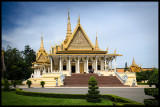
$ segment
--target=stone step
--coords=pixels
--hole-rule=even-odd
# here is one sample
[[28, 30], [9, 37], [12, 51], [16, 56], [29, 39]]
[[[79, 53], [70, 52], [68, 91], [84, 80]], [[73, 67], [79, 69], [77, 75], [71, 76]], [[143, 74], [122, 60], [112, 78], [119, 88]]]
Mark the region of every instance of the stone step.
[[62, 86], [88, 86], [88, 81], [90, 77], [90, 76], [94, 76], [97, 80], [98, 84], [98, 86], [114, 86], [112, 87], [116, 86], [119, 87], [117, 86], [124, 87], [128, 87], [128, 85], [124, 85], [116, 76], [99, 76], [96, 74], [71, 74], [71, 76], [66, 76], [64, 80], [64, 85]]

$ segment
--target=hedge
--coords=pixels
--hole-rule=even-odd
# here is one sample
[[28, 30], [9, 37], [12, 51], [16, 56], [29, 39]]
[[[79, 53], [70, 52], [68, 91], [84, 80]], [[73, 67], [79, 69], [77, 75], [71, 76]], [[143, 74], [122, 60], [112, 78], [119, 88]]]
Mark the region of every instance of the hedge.
[[144, 102], [145, 106], [158, 106], [159, 104], [159, 100], [157, 99], [144, 99]]
[[158, 92], [158, 88], [145, 88], [144, 90], [146, 95], [150, 95], [156, 98], [159, 98]]
[[[86, 94], [69, 94], [53, 93], [47, 93], [31, 92], [24, 91], [21, 89], [15, 89], [16, 93], [22, 95], [30, 96], [43, 97], [59, 98], [74, 99], [86, 99]], [[144, 105], [142, 104], [137, 102], [121, 97], [114, 95], [103, 94], [102, 96], [101, 94], [101, 98], [106, 99], [113, 101], [115, 105], [119, 105], [117, 104], [122, 105]]]
[[42, 97], [46, 97], [59, 98], [64, 98], [68, 99], [66, 98], [73, 99], [85, 99], [86, 98], [85, 94], [66, 94], [52, 93], [45, 93], [35, 92], [31, 92], [23, 91], [19, 89], [16, 89], [16, 93], [22, 95], [31, 96]]

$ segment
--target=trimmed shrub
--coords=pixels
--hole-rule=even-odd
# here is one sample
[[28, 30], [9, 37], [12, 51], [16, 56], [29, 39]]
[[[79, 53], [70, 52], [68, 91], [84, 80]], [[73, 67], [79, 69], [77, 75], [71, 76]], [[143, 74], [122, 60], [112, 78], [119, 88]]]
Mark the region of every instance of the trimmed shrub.
[[27, 80], [26, 84], [27, 84], [29, 88], [30, 88], [30, 87], [32, 83], [30, 80]]
[[43, 89], [44, 87], [45, 82], [43, 81], [40, 82], [40, 83], [42, 87]]
[[59, 98], [63, 98], [66, 99], [64, 98], [69, 99], [85, 99], [86, 98], [85, 94], [68, 94], [54, 93], [46, 93], [34, 92], [30, 92], [24, 91], [21, 89], [16, 89], [16, 93], [22, 95], [28, 96], [43, 97]]
[[157, 100], [159, 98], [158, 91], [160, 89], [156, 88], [145, 88], [144, 90], [146, 95], [150, 95], [156, 98]]
[[144, 99], [144, 104], [147, 106], [158, 106], [159, 104], [159, 100], [157, 99]]
[[17, 84], [18, 84], [19, 80], [11, 80], [11, 82], [14, 87], [15, 89]]
[[89, 80], [88, 84], [91, 85], [87, 88], [89, 88], [88, 93], [86, 95], [86, 99], [88, 102], [97, 103], [101, 102], [101, 98], [100, 97], [102, 96], [98, 93], [101, 91], [97, 90], [98, 88], [98, 86], [95, 86], [98, 84], [96, 78], [93, 76], [92, 75], [89, 79]]
[[6, 78], [4, 81], [3, 87], [4, 86], [3, 90], [4, 88], [4, 91], [8, 91], [9, 89], [10, 84], [11, 85]]

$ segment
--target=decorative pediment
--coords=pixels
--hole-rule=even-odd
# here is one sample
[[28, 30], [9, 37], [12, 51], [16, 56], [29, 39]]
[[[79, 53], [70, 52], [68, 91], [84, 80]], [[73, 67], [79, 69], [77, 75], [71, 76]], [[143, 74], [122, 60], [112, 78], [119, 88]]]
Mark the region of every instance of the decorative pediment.
[[94, 48], [88, 37], [85, 33], [83, 29], [80, 24], [78, 24], [75, 30], [69, 40], [66, 46], [67, 49], [70, 50], [92, 50]]
[[47, 56], [46, 58], [45, 53], [39, 53], [38, 57], [36, 61], [37, 62], [50, 62], [48, 58], [47, 60]]
[[38, 61], [44, 60], [43, 61], [46, 59], [42, 53], [41, 52], [37, 60]]

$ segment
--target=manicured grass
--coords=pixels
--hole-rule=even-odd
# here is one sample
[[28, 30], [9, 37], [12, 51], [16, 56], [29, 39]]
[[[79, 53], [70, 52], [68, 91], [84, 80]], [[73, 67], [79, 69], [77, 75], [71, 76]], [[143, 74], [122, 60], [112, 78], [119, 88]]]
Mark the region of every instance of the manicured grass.
[[7, 92], [2, 91], [2, 105], [106, 105], [110, 106], [113, 105], [112, 101], [108, 100], [102, 100], [102, 102], [100, 103], [90, 103], [88, 102], [84, 99], [71, 99], [55, 98], [39, 97], [25, 96], [16, 94], [16, 92], [15, 91], [11, 91]]
[[148, 83], [137, 82], [138, 85], [148, 85]]

